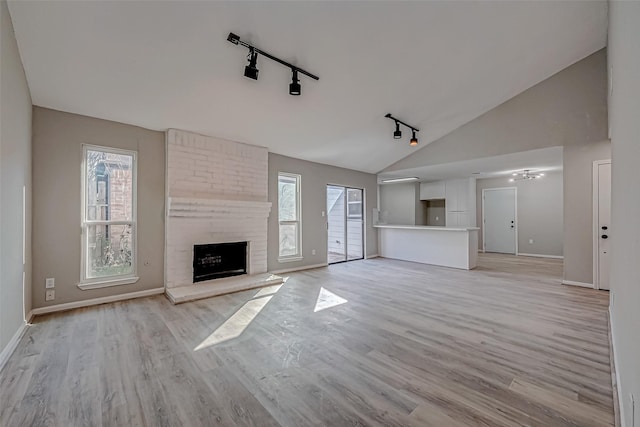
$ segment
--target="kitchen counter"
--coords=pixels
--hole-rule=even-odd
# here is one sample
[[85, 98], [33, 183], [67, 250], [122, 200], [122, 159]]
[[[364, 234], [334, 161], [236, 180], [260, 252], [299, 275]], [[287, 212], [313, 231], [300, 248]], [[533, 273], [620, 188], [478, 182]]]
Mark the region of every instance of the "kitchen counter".
[[413, 226], [409, 225], [378, 224], [373, 226], [378, 229], [379, 255], [382, 257], [469, 270], [477, 267], [478, 239], [478, 227]]

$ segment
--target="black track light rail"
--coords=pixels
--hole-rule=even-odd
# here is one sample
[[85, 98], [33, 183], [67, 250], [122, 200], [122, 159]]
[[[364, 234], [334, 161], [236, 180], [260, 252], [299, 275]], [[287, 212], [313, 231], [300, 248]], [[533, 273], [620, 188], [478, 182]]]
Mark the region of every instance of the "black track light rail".
[[394, 117], [389, 113], [384, 116], [387, 118], [389, 118], [393, 120], [397, 123], [399, 123], [411, 129], [415, 132], [419, 132], [419, 129], [416, 128]]
[[240, 45], [246, 47], [251, 51], [264, 56], [274, 61], [279, 63], [284, 66], [289, 68], [293, 71], [296, 71], [309, 77], [315, 80], [319, 80], [319, 77], [294, 65], [289, 63], [274, 56], [246, 42], [240, 40], [240, 37], [233, 33], [229, 33], [227, 40], [233, 44]]

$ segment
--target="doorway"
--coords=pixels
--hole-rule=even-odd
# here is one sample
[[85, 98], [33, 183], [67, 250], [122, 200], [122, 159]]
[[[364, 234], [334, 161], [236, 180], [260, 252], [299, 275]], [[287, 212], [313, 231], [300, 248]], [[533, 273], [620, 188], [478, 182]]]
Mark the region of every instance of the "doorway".
[[328, 264], [364, 259], [363, 206], [363, 189], [332, 185], [327, 185], [327, 192]]
[[513, 187], [501, 188], [483, 189], [482, 196], [483, 240], [483, 250], [486, 252], [491, 252], [511, 254], [517, 255], [517, 189]]
[[594, 256], [593, 267], [594, 289], [610, 290], [609, 275], [610, 270], [609, 263], [610, 242], [611, 196], [611, 160], [594, 161], [593, 170], [593, 223], [594, 227], [593, 244]]

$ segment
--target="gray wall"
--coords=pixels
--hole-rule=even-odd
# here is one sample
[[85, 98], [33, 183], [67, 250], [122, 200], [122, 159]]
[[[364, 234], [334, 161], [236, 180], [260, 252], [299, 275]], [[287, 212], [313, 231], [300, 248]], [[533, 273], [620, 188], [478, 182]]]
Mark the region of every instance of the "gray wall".
[[385, 223], [399, 225], [416, 225], [416, 183], [393, 183], [380, 185], [380, 218], [385, 220]]
[[[12, 24], [6, 2], [0, 1], [0, 14], [1, 43], [0, 52], [0, 228], [0, 352], [4, 348], [25, 321], [25, 315], [31, 310], [31, 119], [32, 110], [30, 94], [13, 31]], [[23, 187], [25, 196], [26, 207], [23, 209]], [[23, 249], [23, 232], [25, 245]], [[23, 250], [25, 257], [23, 265]]]
[[[33, 115], [33, 307], [39, 307], [163, 287], [164, 255], [165, 142], [164, 133], [104, 120], [42, 108], [34, 106]], [[81, 167], [83, 143], [138, 151], [137, 190], [137, 233], [138, 275], [141, 279], [134, 284], [91, 290], [80, 290], [77, 286], [80, 279], [81, 241], [80, 231], [81, 217]], [[56, 301], [45, 302], [44, 282], [48, 276], [56, 279]]]
[[421, 202], [426, 212], [424, 224], [417, 224], [417, 225], [440, 226], [446, 226], [446, 217], [445, 200], [429, 200], [427, 201], [423, 201]]
[[[322, 217], [322, 212], [327, 210], [326, 201], [326, 185], [333, 184], [365, 189], [365, 205], [364, 212], [366, 224], [365, 228], [366, 256], [377, 255], [377, 232], [372, 225], [372, 210], [377, 207], [377, 183], [375, 175], [306, 161], [271, 153], [269, 153], [269, 200], [272, 204], [272, 209], [268, 221], [268, 270], [273, 271], [296, 268], [327, 263], [327, 217]], [[287, 172], [301, 175], [302, 231], [302, 252], [303, 260], [299, 261], [282, 263], [278, 262], [278, 226], [277, 203], [277, 186], [278, 172]], [[311, 255], [313, 250], [317, 251], [315, 255]]]
[[565, 69], [454, 131], [385, 169], [391, 171], [519, 152], [546, 147], [574, 145], [607, 140], [607, 97], [606, 50], [601, 50]]
[[[620, 392], [619, 396], [622, 412], [623, 427], [640, 427], [640, 220], [640, 199], [638, 170], [640, 163], [640, 43], [640, 2], [610, 1], [609, 6], [609, 64], [611, 75], [610, 117], [612, 141], [612, 223], [611, 260], [611, 326]], [[635, 426], [631, 425], [632, 408], [629, 397], [633, 394], [635, 403]]]
[[[483, 248], [482, 233], [482, 190], [488, 188], [517, 187], [518, 253], [558, 256], [563, 256], [563, 172], [550, 172], [540, 179], [532, 181], [521, 181], [509, 182], [507, 178], [478, 179], [476, 182], [477, 192], [476, 198], [478, 225], [481, 229], [479, 233], [479, 249]], [[534, 243], [530, 244], [528, 239], [533, 239]]]
[[593, 161], [611, 158], [611, 145], [608, 140], [581, 146], [570, 146], [564, 148], [563, 157], [564, 179], [564, 280], [593, 284], [593, 253], [593, 230], [592, 226], [593, 208], [593, 192], [592, 187]]

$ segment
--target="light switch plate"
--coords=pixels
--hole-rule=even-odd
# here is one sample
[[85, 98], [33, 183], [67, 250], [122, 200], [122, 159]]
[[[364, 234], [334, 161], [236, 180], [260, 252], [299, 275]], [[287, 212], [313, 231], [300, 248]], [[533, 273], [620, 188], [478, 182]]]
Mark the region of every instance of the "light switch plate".
[[47, 290], [45, 296], [45, 301], [51, 301], [55, 299], [55, 290]]
[[55, 278], [46, 278], [45, 284], [45, 288], [48, 289], [54, 288], [55, 286]]

